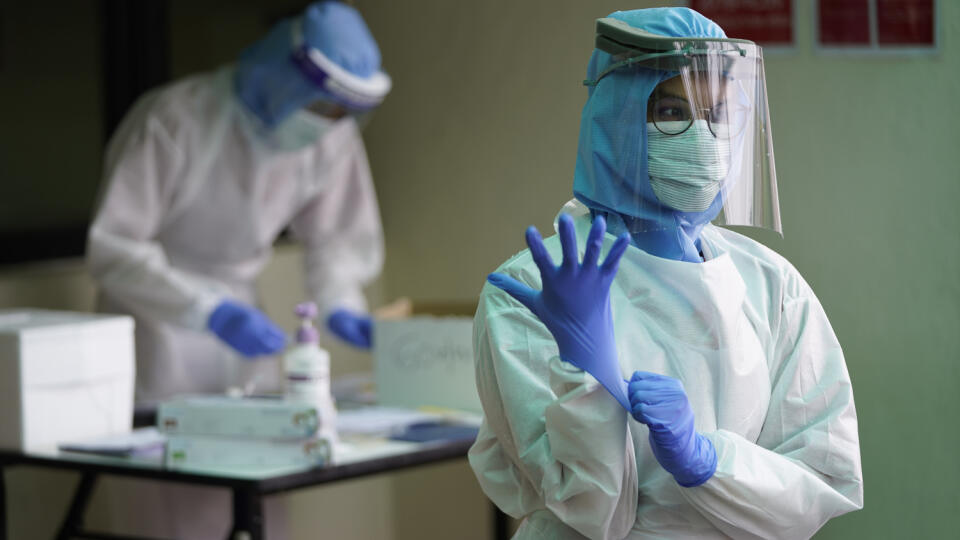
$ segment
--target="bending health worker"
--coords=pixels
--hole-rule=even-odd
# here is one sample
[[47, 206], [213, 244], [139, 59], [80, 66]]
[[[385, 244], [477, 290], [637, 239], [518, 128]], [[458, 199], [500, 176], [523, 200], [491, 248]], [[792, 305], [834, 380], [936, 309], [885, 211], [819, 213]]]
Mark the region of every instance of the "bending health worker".
[[155, 403], [178, 393], [216, 392], [255, 379], [269, 388], [279, 385], [277, 366], [249, 360], [279, 352], [285, 345], [285, 333], [259, 309], [255, 281], [271, 257], [273, 242], [286, 227], [304, 247], [306, 287], [334, 334], [359, 347], [370, 347], [371, 324], [361, 287], [380, 273], [384, 256], [380, 215], [359, 124], [380, 104], [390, 90], [391, 80], [381, 69], [380, 50], [357, 10], [339, 2], [320, 2], [309, 6], [301, 16], [280, 22], [266, 36], [243, 51], [236, 62], [211, 72], [193, 76], [145, 94], [132, 108], [108, 144], [100, 206], [88, 234], [88, 265], [100, 288], [99, 309], [132, 314], [136, 318], [137, 402]]

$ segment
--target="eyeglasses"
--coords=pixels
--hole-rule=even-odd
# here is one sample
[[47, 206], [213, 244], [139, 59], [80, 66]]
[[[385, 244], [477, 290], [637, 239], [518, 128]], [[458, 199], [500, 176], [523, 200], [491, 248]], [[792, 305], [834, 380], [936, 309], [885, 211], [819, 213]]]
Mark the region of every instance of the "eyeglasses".
[[740, 106], [730, 107], [727, 101], [719, 101], [708, 107], [694, 107], [686, 99], [673, 95], [659, 95], [655, 93], [648, 101], [647, 115], [648, 121], [652, 121], [657, 129], [666, 135], [678, 135], [684, 133], [693, 123], [697, 119], [705, 119], [712, 134], [719, 139], [728, 139], [739, 134], [745, 126], [749, 108]]

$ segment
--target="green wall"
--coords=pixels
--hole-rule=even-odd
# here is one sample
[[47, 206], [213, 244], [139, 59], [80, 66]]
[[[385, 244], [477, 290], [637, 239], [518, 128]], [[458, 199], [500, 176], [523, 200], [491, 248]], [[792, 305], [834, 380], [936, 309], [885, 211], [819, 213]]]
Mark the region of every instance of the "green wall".
[[956, 533], [958, 467], [956, 417], [960, 410], [960, 366], [960, 221], [955, 207], [960, 197], [960, 171], [954, 161], [960, 148], [960, 106], [954, 98], [960, 91], [960, 2], [940, 1], [941, 47], [938, 55], [909, 57], [831, 56], [812, 54], [810, 2], [802, 2], [799, 54], [769, 59], [768, 73], [785, 238], [770, 245], [793, 261], [820, 296], [846, 353], [857, 403], [865, 484], [865, 510], [830, 522], [819, 537], [944, 538]]
[[[865, 509], [830, 522], [817, 538], [936, 538], [954, 531], [958, 499], [957, 431], [960, 334], [960, 173], [955, 162], [960, 151], [960, 2], [939, 1], [941, 42], [938, 54], [913, 56], [841, 55], [814, 52], [811, 1], [798, 0], [796, 10], [796, 50], [767, 56], [767, 71], [785, 238], [763, 232], [749, 233], [792, 260], [817, 292], [845, 349], [857, 403], [865, 481]], [[592, 20], [613, 10], [653, 6], [655, 2], [497, 1], [466, 3], [439, 0], [414, 2], [360, 1], [396, 86], [366, 134], [386, 227], [388, 252], [385, 280], [389, 295], [407, 294], [418, 300], [474, 299], [487, 273], [522, 247], [522, 230], [531, 223], [547, 231], [559, 206], [569, 198], [580, 111], [586, 92], [580, 84], [592, 45]]]

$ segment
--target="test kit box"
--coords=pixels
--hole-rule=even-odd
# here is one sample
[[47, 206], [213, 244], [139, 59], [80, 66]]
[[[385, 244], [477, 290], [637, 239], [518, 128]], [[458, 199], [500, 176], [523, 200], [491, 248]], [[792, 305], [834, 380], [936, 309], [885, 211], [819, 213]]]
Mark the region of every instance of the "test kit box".
[[235, 398], [224, 396], [186, 396], [160, 404], [157, 416], [157, 428], [168, 435], [191, 435], [293, 439], [310, 437], [317, 433], [318, 425], [318, 414], [316, 408], [310, 405], [269, 398]]
[[191, 435], [174, 435], [168, 437], [165, 455], [165, 465], [172, 469], [215, 469], [305, 466], [311, 467], [329, 464], [332, 460], [332, 445], [326, 439], [316, 438], [289, 440], [219, 437]]
[[472, 318], [464, 316], [415, 316], [406, 319], [378, 320], [374, 327], [373, 350], [375, 378], [379, 405], [404, 408], [433, 407], [483, 414], [476, 387], [472, 343]]
[[29, 309], [25, 310], [0, 310], [0, 441], [0, 447], [17, 450], [53, 448], [60, 442], [89, 439], [131, 431], [133, 415], [135, 366], [134, 355], [134, 323], [132, 317]]

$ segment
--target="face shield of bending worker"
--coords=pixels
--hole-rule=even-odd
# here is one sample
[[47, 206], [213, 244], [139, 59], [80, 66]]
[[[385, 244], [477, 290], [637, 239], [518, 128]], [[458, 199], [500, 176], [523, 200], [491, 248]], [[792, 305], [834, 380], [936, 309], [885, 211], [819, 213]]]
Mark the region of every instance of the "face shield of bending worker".
[[255, 382], [261, 390], [278, 385], [276, 365], [252, 359], [280, 351], [285, 346], [285, 332], [258, 309], [254, 281], [270, 258], [274, 240], [287, 226], [305, 247], [306, 289], [335, 335], [359, 347], [369, 347], [371, 327], [361, 287], [380, 273], [383, 259], [382, 232], [377, 202], [357, 119], [366, 116], [384, 99], [392, 83], [380, 69], [380, 51], [357, 10], [334, 1], [311, 4], [301, 16], [280, 22], [262, 39], [243, 52], [236, 64], [185, 79], [144, 95], [126, 117], [108, 146], [101, 204], [88, 235], [88, 264], [101, 289], [100, 310], [133, 314], [136, 319], [137, 397], [139, 403], [153, 403], [178, 393], [217, 392]]
[[482, 292], [473, 330], [477, 384], [486, 417], [469, 458], [483, 491], [506, 513], [524, 521], [515, 538], [807, 538], [830, 518], [862, 507], [862, 482], [855, 405], [843, 353], [820, 303], [798, 272], [780, 256], [756, 242], [715, 224], [755, 225], [781, 230], [761, 50], [750, 41], [729, 39], [715, 23], [684, 7], [617, 12], [597, 21], [597, 47], [589, 63], [573, 190], [576, 197], [562, 208], [556, 224], [558, 234], [543, 240], [533, 226], [525, 233], [529, 249], [511, 258], [490, 276]]

